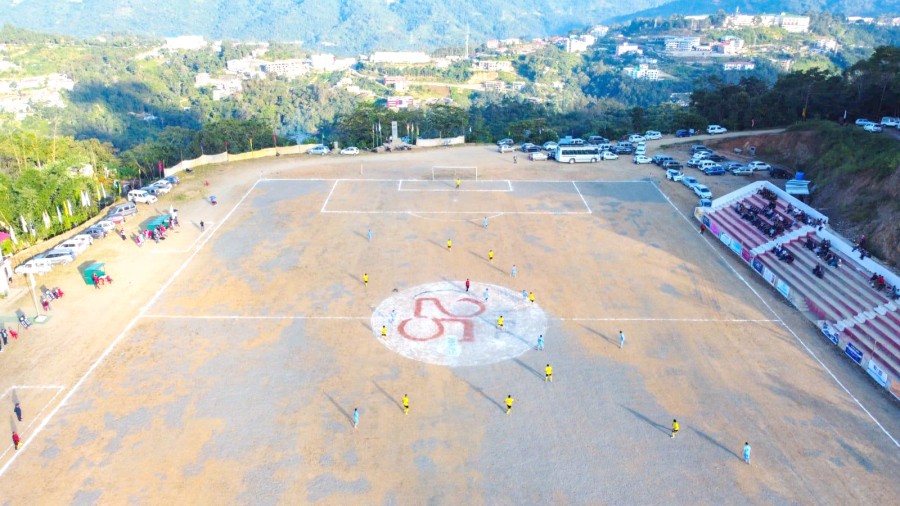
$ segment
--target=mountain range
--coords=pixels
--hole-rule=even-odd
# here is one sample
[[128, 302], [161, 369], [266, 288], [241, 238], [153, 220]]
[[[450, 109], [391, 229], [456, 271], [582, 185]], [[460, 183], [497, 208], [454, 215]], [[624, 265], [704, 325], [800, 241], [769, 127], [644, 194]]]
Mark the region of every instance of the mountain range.
[[805, 12], [827, 10], [848, 15], [872, 15], [900, 12], [900, 0], [685, 0], [632, 0], [625, 3], [609, 0], [273, 0], [266, 1], [238, 0], [0, 0], [0, 22], [32, 30], [85, 37], [124, 32], [157, 37], [184, 35], [202, 35], [211, 39], [300, 41], [311, 49], [351, 54], [379, 49], [433, 49], [437, 47], [464, 46], [467, 32], [473, 45], [490, 38], [522, 37], [527, 38], [558, 34], [613, 20], [623, 21], [636, 16], [667, 16], [671, 14], [713, 14], [720, 10], [732, 12], [737, 8], [743, 13]]

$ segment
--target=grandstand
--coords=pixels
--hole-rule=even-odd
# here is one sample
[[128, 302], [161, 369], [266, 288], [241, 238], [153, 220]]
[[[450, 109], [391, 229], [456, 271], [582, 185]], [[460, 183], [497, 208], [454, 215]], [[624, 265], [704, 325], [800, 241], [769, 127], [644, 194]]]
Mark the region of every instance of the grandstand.
[[[883, 276], [889, 286], [900, 286], [900, 278], [869, 258], [861, 259], [850, 244], [827, 228], [828, 218], [767, 181], [761, 181], [749, 185], [715, 200], [710, 208], [696, 208], [695, 215], [719, 240], [740, 257], [796, 307], [816, 322], [823, 334], [895, 396], [900, 397], [900, 304], [885, 291], [876, 290], [870, 282], [873, 274]], [[827, 245], [823, 249], [841, 261], [840, 267], [829, 266], [822, 260], [823, 242]], [[825, 272], [821, 278], [814, 275], [812, 270], [821, 265]], [[776, 222], [785, 224], [782, 231], [775, 228]], [[788, 262], [778, 255], [790, 257]]]

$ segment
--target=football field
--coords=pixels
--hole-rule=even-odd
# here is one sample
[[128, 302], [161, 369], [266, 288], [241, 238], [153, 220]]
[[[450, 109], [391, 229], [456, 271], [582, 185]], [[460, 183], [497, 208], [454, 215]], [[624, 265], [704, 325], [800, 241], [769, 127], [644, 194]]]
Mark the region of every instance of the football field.
[[[42, 433], [4, 474], [1, 504], [21, 504], [27, 496], [42, 504], [661, 504], [886, 504], [900, 496], [898, 447], [823, 368], [772, 309], [773, 298], [745, 281], [750, 272], [735, 270], [651, 181], [506, 180], [460, 170], [462, 180], [421, 178], [257, 179], [215, 224], [47, 420]], [[51, 387], [22, 393], [53, 400], [60, 389]], [[745, 441], [753, 445], [752, 464], [746, 465], [741, 454]], [[680, 422], [680, 433], [671, 438], [672, 420]], [[408, 415], [400, 403], [405, 394], [411, 403]], [[545, 381], [546, 366], [553, 367], [553, 382]], [[506, 414], [506, 396], [515, 400]]]

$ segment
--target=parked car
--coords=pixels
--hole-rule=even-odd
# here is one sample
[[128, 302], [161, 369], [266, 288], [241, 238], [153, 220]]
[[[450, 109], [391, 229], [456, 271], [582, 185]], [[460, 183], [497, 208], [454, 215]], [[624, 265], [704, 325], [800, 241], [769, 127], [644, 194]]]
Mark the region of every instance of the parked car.
[[684, 176], [681, 180], [682, 184], [688, 188], [692, 189], [695, 185], [699, 184], [698, 180], [694, 177]]
[[71, 251], [73, 256], [77, 256], [88, 248], [88, 245], [81, 241], [69, 239], [57, 245], [54, 249], [62, 251]]
[[157, 202], [157, 197], [148, 193], [148, 192], [141, 190], [131, 190], [128, 194], [128, 199], [133, 202], [139, 202], [148, 204], [153, 204]]
[[610, 142], [609, 141], [609, 140], [604, 137], [600, 136], [590, 136], [587, 141], [589, 145], [590, 144], [593, 145], [597, 145]]
[[546, 152], [542, 152], [538, 151], [539, 152], [531, 152], [529, 155], [529, 159], [533, 161], [541, 161], [546, 160], [548, 159], [548, 155]]
[[642, 147], [638, 147], [634, 152], [634, 155], [639, 156], [646, 156], [646, 149]]
[[98, 221], [95, 225], [91, 227], [97, 227], [103, 230], [108, 233], [112, 230], [116, 229], [116, 223], [108, 219]]
[[781, 168], [777, 168], [773, 167], [770, 171], [770, 176], [775, 179], [789, 179], [793, 177], [793, 174], [785, 169]]
[[671, 169], [680, 170], [684, 167], [683, 166], [682, 164], [674, 160], [672, 160], [665, 162], [662, 166], [662, 168], [667, 170]]
[[633, 146], [627, 145], [621, 145], [621, 144], [613, 147], [613, 152], [617, 154], [632, 154], [634, 150]]
[[138, 212], [137, 208], [134, 202], [129, 201], [121, 204], [117, 204], [113, 206], [109, 209], [107, 214], [110, 216], [116, 215], [120, 215], [124, 217], [134, 215]]
[[538, 152], [542, 150], [542, 147], [534, 144], [528, 143], [524, 144], [523, 143], [521, 150], [528, 153]]
[[696, 144], [691, 146], [691, 152], [696, 154], [698, 152], [703, 151], [712, 153], [712, 149], [702, 144]]
[[179, 177], [174, 175], [172, 175], [164, 178], [166, 181], [172, 185], [175, 185], [180, 184], [181, 181]]
[[698, 197], [703, 198], [711, 199], [712, 195], [711, 191], [705, 185], [699, 184], [695, 184], [692, 188], [694, 192]]
[[654, 155], [652, 158], [653, 163], [659, 166], [663, 166], [661, 165], [666, 161], [670, 160], [674, 160], [672, 157], [664, 154], [657, 154], [659, 155]]
[[614, 160], [619, 158], [618, 154], [613, 153], [609, 151], [602, 151], [600, 157], [601, 160]]
[[723, 134], [727, 132], [727, 129], [719, 125], [709, 125], [707, 129], [707, 133], [712, 135], [719, 134]]
[[515, 144], [514, 143], [513, 139], [507, 138], [503, 138], [505, 139], [502, 139], [497, 142], [498, 146], [505, 145], [511, 146]]
[[644, 136], [646, 140], [657, 140], [662, 138], [662, 134], [658, 131], [654, 131], [650, 130], [645, 133]]
[[880, 124], [885, 127], [893, 127], [900, 128], [900, 118], [896, 117], [885, 116], [881, 118]]
[[730, 170], [733, 175], [738, 175], [751, 176], [754, 171], [746, 166], [738, 165], [731, 168]]
[[716, 163], [710, 160], [701, 160], [697, 168], [702, 171], [704, 171], [709, 168], [711, 168], [718, 165]]
[[687, 129], [678, 129], [675, 134], [676, 138], [681, 138], [688, 137], [692, 135], [691, 131]]
[[737, 167], [743, 167], [743, 164], [739, 162], [734, 161], [731, 161], [724, 163], [723, 166], [726, 170], [731, 170]]
[[754, 171], [763, 170], [770, 170], [771, 166], [765, 162], [759, 161], [753, 161], [746, 165], [749, 168]]
[[671, 181], [675, 182], [682, 181], [684, 175], [682, 171], [675, 169], [667, 169], [666, 174], [666, 178]]
[[636, 164], [648, 164], [652, 162], [652, 159], [642, 154], [635, 154], [633, 158], [633, 163]]
[[864, 126], [863, 129], [866, 131], [874, 133], [880, 133], [883, 131], [883, 127], [879, 124], [871, 123]]
[[567, 137], [559, 140], [558, 145], [584, 145], [585, 141], [580, 138], [575, 138]]
[[500, 153], [511, 152], [515, 150], [514, 146], [512, 145], [505, 144], [501, 144], [499, 145], [498, 146], [498, 150]]
[[79, 241], [85, 244], [86, 248], [92, 245], [94, 240], [89, 234], [83, 232], [73, 236], [68, 240], [75, 241]]
[[160, 188], [153, 186], [146, 186], [141, 188], [141, 190], [151, 195], [159, 197], [163, 194], [163, 192]]
[[716, 165], [707, 168], [703, 170], [704, 174], [709, 175], [724, 175], [726, 171], [721, 165], [716, 164]]
[[707, 159], [718, 163], [728, 162], [730, 160], [726, 157], [713, 153], [707, 157]]
[[52, 249], [35, 256], [34, 259], [45, 259], [54, 265], [59, 264], [67, 264], [73, 261], [75, 257], [72, 251], [68, 250], [64, 250]]
[[858, 118], [854, 123], [858, 126], [863, 126], [867, 124], [873, 123], [872, 121], [865, 118]]
[[543, 149], [547, 151], [553, 151], [557, 149], [558, 145], [558, 143], [551, 141], [547, 142], [543, 144]]
[[34, 272], [34, 269], [52, 269], [53, 262], [47, 259], [37, 256], [21, 264], [14, 269], [14, 273], [22, 275], [26, 274], [29, 272]]
[[628, 141], [632, 143], [636, 143], [647, 140], [642, 135], [638, 134], [632, 134], [628, 137]]
[[340, 154], [343, 155], [358, 155], [359, 153], [359, 149], [358, 147], [350, 146], [351, 147], [346, 147], [340, 150]]
[[124, 223], [126, 220], [125, 216], [121, 214], [110, 214], [105, 217], [104, 221], [116, 224]]
[[173, 185], [164, 179], [162, 179], [150, 184], [159, 189], [162, 194], [168, 193], [172, 189]]
[[91, 235], [90, 236], [95, 239], [100, 239], [104, 238], [108, 235], [108, 231], [96, 224], [85, 230], [85, 234]]
[[698, 158], [690, 158], [686, 163], [687, 166], [691, 168], [699, 168], [700, 164], [705, 160]]
[[316, 155], [326, 155], [330, 153], [330, 149], [327, 146], [319, 144], [311, 148], [306, 151], [307, 154]]

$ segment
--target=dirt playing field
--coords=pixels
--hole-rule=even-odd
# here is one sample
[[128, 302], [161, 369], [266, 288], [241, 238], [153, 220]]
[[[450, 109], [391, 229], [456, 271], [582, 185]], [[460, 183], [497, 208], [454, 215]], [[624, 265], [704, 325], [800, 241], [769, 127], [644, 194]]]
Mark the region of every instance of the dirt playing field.
[[[487, 145], [388, 154], [264, 159], [202, 169], [126, 225], [130, 229], [175, 205], [182, 223], [165, 241], [138, 246], [113, 236], [99, 241], [73, 264], [36, 279], [39, 285], [64, 287], [67, 296], [53, 303], [49, 321], [22, 331], [0, 356], [0, 403], [25, 446], [0, 448], [0, 504], [687, 504], [889, 504], [900, 495], [899, 405], [818, 335], [815, 329], [687, 218], [697, 198], [654, 165], [632, 165], [629, 159], [574, 166], [512, 158]], [[76, 268], [91, 260], [105, 261], [114, 283], [99, 290], [82, 284]], [[717, 196], [748, 181], [730, 175], [715, 179], [699, 176]], [[32, 308], [25, 289], [3, 302], [3, 316]], [[431, 182], [433, 165], [479, 168], [450, 170], [462, 178], [459, 190], [450, 178]], [[742, 461], [744, 441], [752, 444], [752, 464]], [[11, 413], [17, 400], [25, 412], [21, 423]], [[553, 367], [553, 382], [544, 381], [547, 364]], [[219, 199], [215, 208], [204, 199], [212, 193]], [[673, 418], [681, 430], [671, 438]], [[516, 401], [506, 415], [508, 394]]]

